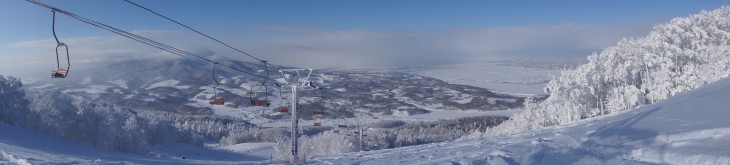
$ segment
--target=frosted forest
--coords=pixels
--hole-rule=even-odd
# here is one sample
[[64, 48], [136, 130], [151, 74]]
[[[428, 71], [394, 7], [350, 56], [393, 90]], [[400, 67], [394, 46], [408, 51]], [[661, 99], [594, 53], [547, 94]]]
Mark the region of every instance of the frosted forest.
[[526, 112], [517, 115], [499, 126], [478, 134], [491, 135], [517, 133], [544, 127], [567, 124], [584, 119], [635, 108], [644, 105], [655, 103], [675, 95], [727, 77], [730, 73], [730, 21], [730, 7], [724, 7], [711, 11], [706, 11], [683, 18], [676, 18], [667, 23], [655, 26], [653, 31], [647, 37], [622, 39], [616, 46], [607, 48], [601, 52], [590, 55], [587, 63], [574, 69], [565, 70], [548, 83], [545, 92], [551, 96], [542, 102], [527, 101], [525, 105]]

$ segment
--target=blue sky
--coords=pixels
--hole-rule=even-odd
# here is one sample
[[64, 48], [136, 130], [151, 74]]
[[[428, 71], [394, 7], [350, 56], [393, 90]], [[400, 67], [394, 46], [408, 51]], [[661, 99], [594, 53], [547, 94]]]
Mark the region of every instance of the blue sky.
[[[653, 25], [666, 22], [674, 18], [717, 8], [729, 2], [718, 0], [634, 0], [588, 1], [582, 0], [560, 1], [528, 0], [500, 1], [474, 0], [451, 1], [441, 0], [310, 0], [306, 1], [280, 0], [255, 1], [251, 0], [131, 0], [211, 35], [250, 53], [278, 64], [314, 68], [383, 65], [451, 64], [469, 61], [515, 59], [583, 59], [591, 53], [613, 45], [621, 38], [642, 36], [648, 33]], [[41, 0], [43, 2], [88, 18], [149, 37], [169, 45], [197, 52], [212, 52], [217, 55], [250, 60], [170, 22], [120, 0], [63, 0], [55, 1]], [[54, 46], [50, 29], [51, 15], [49, 10], [21, 0], [2, 0], [0, 6], [0, 54], [3, 58], [1, 69], [22, 63], [26, 66], [46, 64]], [[94, 63], [130, 59], [140, 59], [164, 53], [62, 15], [57, 15], [57, 30], [59, 37], [71, 47], [72, 55], [83, 58], [79, 63]]]

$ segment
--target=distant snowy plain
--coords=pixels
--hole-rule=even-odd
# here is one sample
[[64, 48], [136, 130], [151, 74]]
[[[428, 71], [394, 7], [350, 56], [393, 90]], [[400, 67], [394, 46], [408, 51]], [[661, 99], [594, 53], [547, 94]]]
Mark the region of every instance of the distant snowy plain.
[[419, 75], [443, 80], [449, 83], [456, 84], [466, 85], [484, 88], [503, 93], [533, 95], [537, 95], [544, 94], [543, 89], [547, 83], [555, 75], [559, 75], [562, 69], [571, 68], [584, 62], [572, 60], [536, 61], [518, 60], [509, 60], [505, 61], [487, 61], [429, 67], [422, 67], [403, 69], [403, 71]]

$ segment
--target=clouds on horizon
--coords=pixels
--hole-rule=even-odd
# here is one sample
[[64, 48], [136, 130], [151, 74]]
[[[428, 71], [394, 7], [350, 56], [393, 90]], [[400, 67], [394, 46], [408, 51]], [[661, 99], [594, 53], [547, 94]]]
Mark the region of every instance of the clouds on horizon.
[[457, 63], [472, 61], [482, 61], [516, 59], [583, 59], [593, 52], [597, 52], [604, 48], [614, 45], [622, 38], [645, 36], [651, 29], [651, 25], [619, 26], [614, 27], [570, 24], [553, 25], [491, 28], [481, 29], [466, 29], [431, 31], [410, 31], [358, 30], [320, 31], [302, 28], [277, 26], [269, 30], [279, 30], [289, 32], [300, 32], [296, 35], [271, 39], [260, 46], [271, 54], [279, 61], [288, 65], [314, 67], [328, 67], [381, 65], [392, 66], [415, 65], [435, 65]]
[[[365, 29], [343, 30], [319, 30], [296, 27], [276, 26], [265, 27], [266, 30], [288, 34], [254, 40], [225, 41], [234, 45], [244, 45], [243, 50], [278, 65], [313, 68], [383, 66], [439, 65], [476, 61], [516, 59], [583, 59], [591, 53], [613, 45], [622, 38], [644, 36], [651, 30], [651, 26], [618, 26], [610, 27], [571, 24], [475, 29], [460, 29], [429, 31], [409, 30], [369, 30]], [[168, 53], [120, 36], [111, 35], [107, 36], [60, 38], [70, 46], [72, 63], [81, 64], [176, 57]], [[187, 32], [156, 30], [137, 30], [135, 34], [141, 35], [171, 46], [195, 52], [203, 52], [231, 56], [237, 53], [216, 43]], [[54, 55], [55, 39], [16, 42], [5, 47], [19, 54], [1, 62], [2, 69], [31, 65], [55, 65]], [[237, 55], [239, 59], [250, 60]]]

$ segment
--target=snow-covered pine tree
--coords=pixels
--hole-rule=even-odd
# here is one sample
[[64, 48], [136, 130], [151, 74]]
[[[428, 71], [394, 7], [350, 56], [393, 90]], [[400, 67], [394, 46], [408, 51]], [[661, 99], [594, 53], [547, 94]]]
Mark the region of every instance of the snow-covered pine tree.
[[726, 77], [730, 74], [730, 7], [722, 7], [712, 11], [706, 11], [687, 17], [674, 19], [668, 23], [657, 25], [648, 36], [634, 39], [624, 39], [618, 42], [616, 46], [608, 48], [597, 54], [590, 55], [587, 63], [576, 68], [562, 71], [561, 75], [550, 81], [547, 85], [550, 97], [542, 102], [526, 101], [525, 112], [516, 115], [508, 121], [497, 127], [487, 130], [485, 134], [490, 135], [520, 132], [542, 127], [571, 123], [579, 120], [634, 108], [662, 100], [682, 92], [690, 90]]

